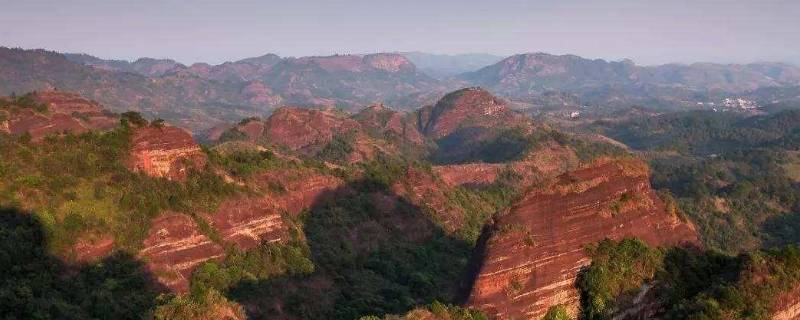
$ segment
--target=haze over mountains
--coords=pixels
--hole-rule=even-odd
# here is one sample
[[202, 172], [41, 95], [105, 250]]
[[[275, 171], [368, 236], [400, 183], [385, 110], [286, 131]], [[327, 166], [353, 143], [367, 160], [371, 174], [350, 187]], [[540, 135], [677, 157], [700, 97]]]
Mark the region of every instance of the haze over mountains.
[[[309, 107], [334, 107], [352, 111], [373, 103], [382, 103], [396, 109], [411, 109], [432, 103], [446, 92], [469, 86], [480, 86], [514, 101], [520, 107], [575, 106], [626, 107], [637, 104], [653, 108], [696, 108], [699, 103], [709, 103], [731, 97], [750, 97], [763, 105], [799, 97], [796, 87], [800, 85], [800, 67], [778, 63], [756, 63], [741, 65], [702, 63], [682, 65], [639, 66], [628, 60], [617, 61], [591, 60], [571, 55], [553, 55], [542, 53], [519, 54], [492, 63], [501, 58], [488, 55], [443, 56], [420, 53], [385, 53], [318, 57], [282, 58], [272, 54], [215, 65], [199, 63], [187, 66], [168, 59], [141, 58], [135, 61], [106, 60], [83, 54], [62, 54], [50, 51], [0, 48], [0, 93], [6, 94], [55, 89], [77, 92], [117, 111], [132, 109], [143, 112], [146, 116], [162, 118], [193, 130], [202, 130], [221, 123], [235, 121], [244, 117], [268, 115], [275, 108], [286, 105]], [[764, 89], [787, 88], [777, 97], [774, 91], [764, 95]]]

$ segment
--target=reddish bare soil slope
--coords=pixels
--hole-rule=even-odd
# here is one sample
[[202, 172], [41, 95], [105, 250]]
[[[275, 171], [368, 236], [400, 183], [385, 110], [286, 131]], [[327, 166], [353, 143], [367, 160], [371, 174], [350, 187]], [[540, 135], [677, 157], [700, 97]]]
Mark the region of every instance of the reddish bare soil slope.
[[606, 161], [562, 175], [552, 183], [532, 191], [515, 204], [506, 214], [497, 217], [484, 251], [483, 260], [469, 299], [469, 304], [499, 318], [541, 318], [550, 306], [563, 303], [575, 312], [579, 303], [579, 295], [574, 285], [579, 270], [590, 263], [584, 251], [585, 246], [605, 238], [620, 239], [626, 237], [638, 237], [652, 245], [665, 245], [699, 241], [693, 227], [666, 213], [662, 202], [650, 187], [648, 168], [644, 163], [632, 160]]

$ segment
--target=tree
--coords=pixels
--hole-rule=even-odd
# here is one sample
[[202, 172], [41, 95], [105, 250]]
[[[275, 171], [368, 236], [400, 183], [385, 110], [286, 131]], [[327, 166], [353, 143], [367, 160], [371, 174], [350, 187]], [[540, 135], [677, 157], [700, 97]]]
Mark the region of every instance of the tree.
[[148, 121], [142, 117], [140, 113], [132, 111], [121, 113], [120, 117], [120, 121], [123, 126], [131, 126], [140, 127], [148, 125]]

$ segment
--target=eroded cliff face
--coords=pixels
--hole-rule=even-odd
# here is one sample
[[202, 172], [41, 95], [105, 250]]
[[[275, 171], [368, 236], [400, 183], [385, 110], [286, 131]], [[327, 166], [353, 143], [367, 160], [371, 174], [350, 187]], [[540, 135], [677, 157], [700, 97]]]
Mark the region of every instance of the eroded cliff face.
[[191, 169], [201, 169], [207, 161], [206, 156], [188, 132], [180, 128], [168, 126], [145, 126], [147, 127], [136, 128], [131, 139], [131, 158], [128, 162], [129, 168], [134, 171], [140, 171], [148, 175], [156, 177], [163, 177], [173, 180], [181, 180], [185, 178]]
[[664, 205], [651, 188], [647, 165], [637, 160], [603, 160], [581, 169], [567, 173], [527, 194], [505, 213], [496, 217], [486, 244], [481, 265], [469, 298], [469, 305], [480, 309], [497, 318], [540, 319], [551, 305], [564, 304], [575, 314], [579, 305], [579, 293], [574, 285], [579, 270], [591, 263], [583, 248], [605, 238], [618, 239], [637, 236], [651, 245], [672, 245], [685, 242], [698, 243], [698, 236], [692, 226], [665, 212]]
[[189, 280], [194, 269], [202, 263], [212, 259], [222, 259], [225, 255], [225, 251], [222, 246], [214, 242], [202, 232], [196, 222], [189, 215], [178, 213], [168, 212], [153, 221], [150, 231], [139, 254], [146, 262], [147, 267], [156, 277], [158, 281], [166, 287], [177, 292], [187, 292], [189, 284]]
[[245, 197], [223, 201], [217, 211], [212, 213], [203, 215], [206, 220], [220, 235], [224, 243], [233, 244], [240, 249], [246, 250], [255, 247], [263, 242], [276, 242], [286, 239], [287, 227], [284, 222], [279, 210], [273, 206], [268, 198]]
[[[247, 250], [255, 247], [264, 242], [283, 242], [288, 240], [291, 224], [285, 219], [285, 215], [294, 216], [318, 202], [325, 195], [340, 188], [344, 183], [341, 179], [306, 169], [271, 170], [262, 174], [247, 182], [255, 187], [264, 186], [263, 195], [242, 196], [223, 201], [214, 212], [202, 212], [197, 215], [220, 237], [212, 240], [207, 233], [200, 229], [196, 222], [188, 215], [175, 213], [165, 213], [154, 221], [144, 247], [139, 254], [145, 258], [148, 267], [156, 275], [159, 282], [175, 292], [185, 292], [188, 288], [192, 272], [203, 262], [223, 258], [227, 255], [223, 248], [230, 245], [242, 250]], [[281, 185], [281, 190], [270, 190], [269, 185]]]

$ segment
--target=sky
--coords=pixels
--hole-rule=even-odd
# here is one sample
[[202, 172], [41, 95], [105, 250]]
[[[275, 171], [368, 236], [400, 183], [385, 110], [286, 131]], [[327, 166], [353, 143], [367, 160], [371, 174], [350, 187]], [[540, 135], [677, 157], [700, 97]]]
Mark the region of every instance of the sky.
[[406, 51], [419, 51], [444, 54], [486, 53], [504, 56], [523, 52], [543, 52], [615, 60], [628, 58], [645, 65], [677, 62], [681, 63], [698, 62], [742, 63], [760, 61], [778, 61], [800, 64], [800, 0], [737, 0], [719, 1], [697, 0], [575, 0], [529, 1], [380, 0], [190, 1], [153, 0], [126, 1], [36, 0], [0, 0], [0, 46], [49, 49], [61, 52], [88, 53], [102, 58], [133, 59], [140, 57], [171, 58], [187, 64], [198, 62], [218, 63], [270, 53], [287, 56]]

